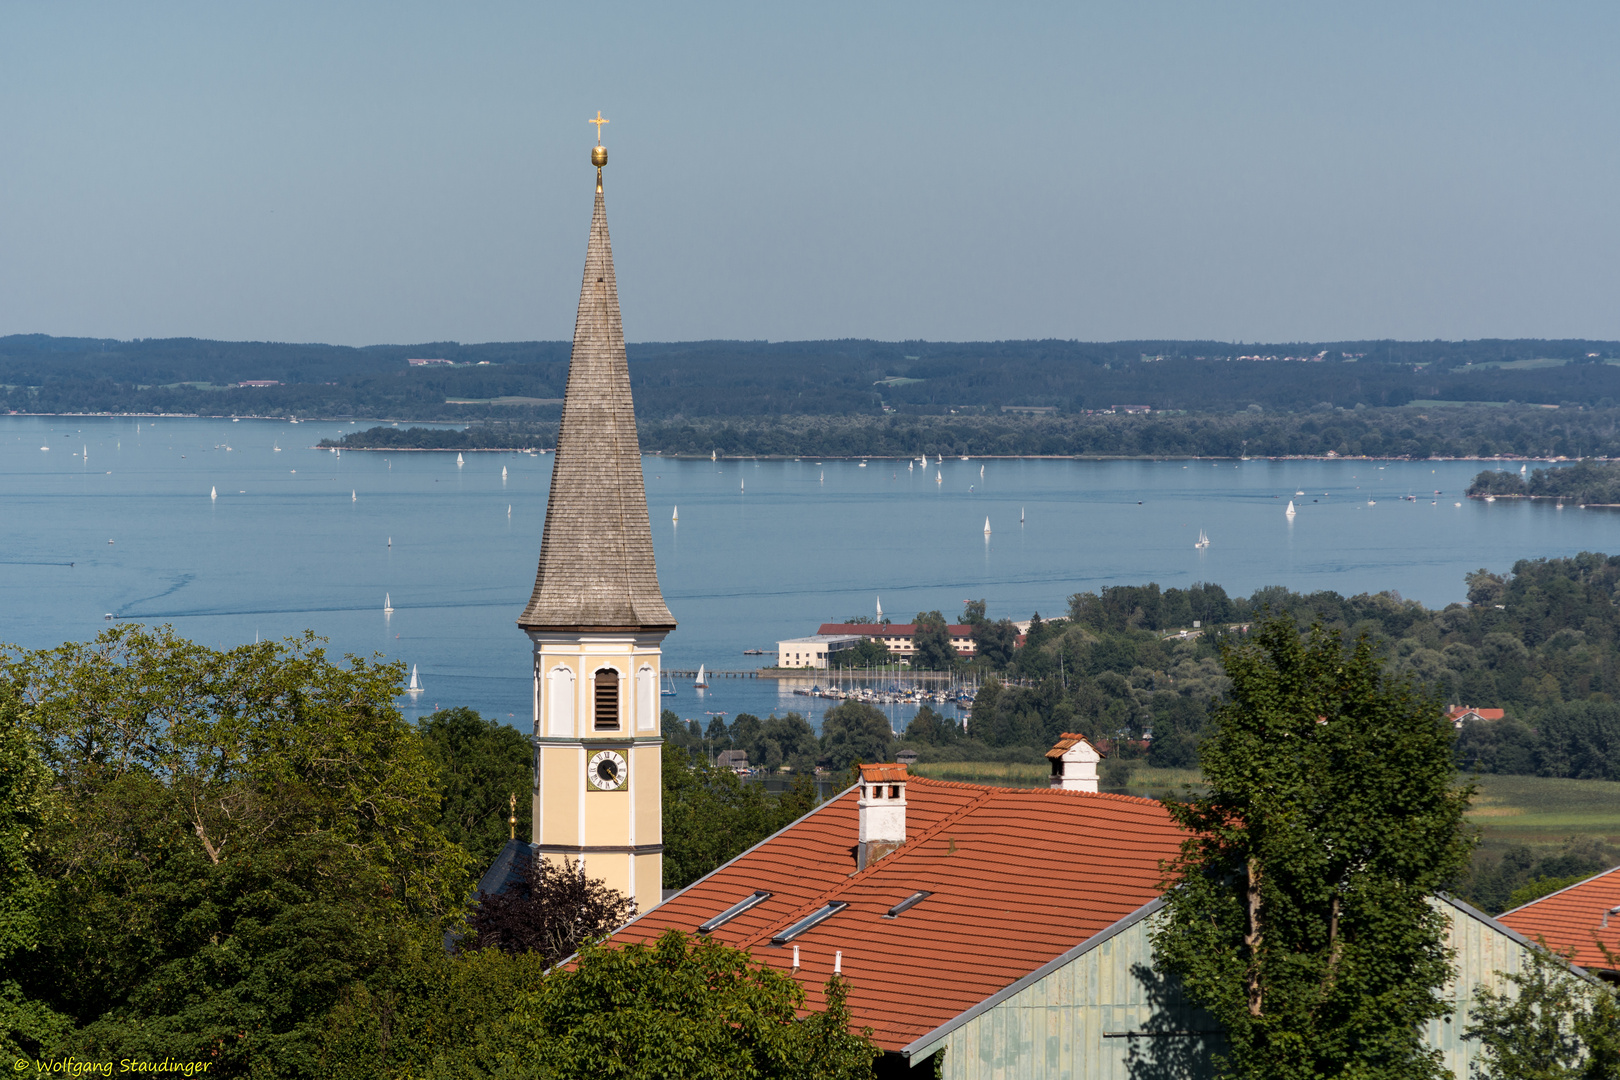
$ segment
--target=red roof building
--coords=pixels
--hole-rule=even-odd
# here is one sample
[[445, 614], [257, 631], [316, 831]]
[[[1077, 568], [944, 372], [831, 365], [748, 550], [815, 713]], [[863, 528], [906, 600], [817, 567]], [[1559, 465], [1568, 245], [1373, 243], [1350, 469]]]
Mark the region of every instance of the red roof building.
[[1557, 953], [1566, 954], [1573, 950], [1573, 962], [1594, 972], [1613, 972], [1617, 966], [1604, 955], [1601, 945], [1620, 955], [1620, 866], [1594, 876], [1498, 916], [1499, 921], [1532, 941], [1543, 943]]
[[837, 967], [850, 981], [849, 1003], [856, 1024], [871, 1026], [879, 1047], [898, 1052], [1157, 899], [1162, 861], [1176, 856], [1183, 835], [1156, 801], [1141, 798], [1046, 789], [995, 788], [909, 776], [903, 765], [866, 766], [861, 789], [904, 804], [904, 842], [862, 868], [860, 802], [878, 803], [853, 787], [624, 927], [612, 941], [649, 941], [669, 929], [707, 933], [798, 979], [812, 1008], [821, 1008], [824, 983]]
[[[873, 639], [885, 645], [893, 656], [908, 657], [913, 655], [916, 624], [895, 624], [829, 623], [820, 625], [817, 635], [844, 636], [859, 636]], [[952, 624], [947, 626], [952, 646], [957, 653], [963, 655], [972, 655], [977, 649], [972, 637], [973, 626], [964, 624]]]
[[1498, 708], [1493, 709], [1468, 707], [1457, 705], [1450, 705], [1445, 711], [1445, 715], [1456, 727], [1460, 727], [1466, 721], [1473, 720], [1494, 721], [1503, 719], [1505, 715], [1505, 710]]

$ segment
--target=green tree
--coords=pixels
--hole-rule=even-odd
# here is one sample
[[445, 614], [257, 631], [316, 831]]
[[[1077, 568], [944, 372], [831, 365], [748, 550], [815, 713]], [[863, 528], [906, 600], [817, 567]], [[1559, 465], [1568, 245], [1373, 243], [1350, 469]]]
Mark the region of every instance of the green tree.
[[[48, 884], [37, 875], [33, 857], [37, 834], [45, 822], [49, 804], [49, 774], [36, 752], [31, 735], [23, 723], [21, 706], [12, 687], [0, 685], [0, 970], [9, 971], [12, 961], [37, 947], [41, 909], [48, 896]], [[66, 1019], [39, 1001], [29, 998], [15, 979], [0, 976], [0, 1055], [37, 1054], [43, 1045], [51, 1043], [65, 1027]]]
[[476, 949], [497, 948], [510, 953], [537, 952], [551, 965], [572, 955], [582, 943], [608, 935], [636, 915], [635, 901], [608, 887], [604, 881], [587, 877], [583, 860], [558, 864], [525, 850], [518, 878], [504, 891], [494, 895], [482, 894], [470, 920]]
[[792, 785], [780, 795], [771, 795], [761, 783], [743, 781], [733, 771], [712, 766], [705, 760], [666, 746], [662, 764], [663, 826], [663, 883], [666, 888], [684, 887], [798, 818], [816, 805], [815, 785], [810, 773], [797, 774]]
[[949, 745], [961, 740], [961, 728], [953, 721], [947, 719], [927, 705], [923, 705], [908, 724], [904, 734], [905, 741], [931, 745]]
[[957, 658], [952, 645], [947, 622], [938, 610], [920, 613], [916, 616], [913, 643], [912, 666], [924, 670], [949, 670], [955, 667]]
[[889, 720], [881, 711], [866, 703], [853, 700], [847, 700], [827, 711], [823, 718], [821, 741], [824, 762], [835, 772], [843, 772], [856, 762], [871, 763], [888, 761], [893, 734]]
[[1221, 1075], [1248, 1080], [1287, 1080], [1344, 1075], [1391, 1080], [1442, 1076], [1437, 1052], [1423, 1047], [1421, 1024], [1449, 1012], [1440, 992], [1451, 973], [1444, 916], [1429, 899], [1468, 864], [1463, 816], [1472, 788], [1454, 786], [1450, 731], [1436, 704], [1405, 682], [1389, 680], [1366, 636], [1347, 652], [1339, 635], [1316, 628], [1303, 640], [1290, 619], [1264, 623], [1253, 644], [1228, 647], [1223, 658], [1232, 683], [1230, 702], [1217, 710], [1200, 756], [1209, 793], [1166, 808], [1189, 833], [1165, 894], [1166, 918], [1152, 937], [1157, 958], [1225, 1029], [1230, 1051], [1220, 1060]]
[[438, 768], [442, 803], [438, 824], [442, 835], [465, 849], [476, 867], [487, 867], [510, 837], [511, 796], [516, 795], [516, 835], [527, 838], [530, 832], [533, 749], [528, 737], [511, 726], [481, 717], [475, 710], [459, 707], [439, 710], [416, 724], [427, 755]]
[[862, 639], [855, 645], [849, 648], [829, 652], [829, 665], [834, 668], [863, 669], [869, 667], [880, 667], [893, 663], [889, 650], [882, 642], [870, 637]]
[[669, 1077], [722, 1080], [741, 1077], [853, 1080], [870, 1077], [878, 1052], [867, 1031], [851, 1033], [845, 980], [835, 975], [825, 986], [825, 1008], [800, 1015], [806, 996], [796, 981], [719, 942], [670, 930], [652, 944], [585, 948], [576, 966], [549, 976], [537, 992], [518, 998], [503, 1021], [491, 1026], [484, 1041], [459, 1061], [441, 1063], [444, 1075], [555, 1078], [559, 1080], [658, 1080]]
[[438, 832], [437, 771], [394, 704], [404, 677], [402, 665], [330, 664], [313, 636], [215, 651], [161, 631], [125, 623], [92, 641], [8, 657], [1, 675], [20, 692], [26, 721], [42, 744], [62, 810], [41, 834], [50, 893], [35, 950], [16, 969], [24, 989], [80, 1025], [53, 1049], [88, 1055], [213, 1059], [224, 1071], [306, 1076], [316, 1072], [320, 1019], [349, 985], [438, 943], [459, 919], [471, 878], [466, 855]]
[[1612, 1080], [1620, 1075], [1620, 1009], [1612, 988], [1573, 975], [1566, 959], [1539, 948], [1531, 950], [1528, 967], [1503, 977], [1514, 986], [1513, 992], [1496, 992], [1482, 986], [1476, 989], [1467, 1038], [1480, 1040], [1483, 1056], [1476, 1069], [1479, 1080]]

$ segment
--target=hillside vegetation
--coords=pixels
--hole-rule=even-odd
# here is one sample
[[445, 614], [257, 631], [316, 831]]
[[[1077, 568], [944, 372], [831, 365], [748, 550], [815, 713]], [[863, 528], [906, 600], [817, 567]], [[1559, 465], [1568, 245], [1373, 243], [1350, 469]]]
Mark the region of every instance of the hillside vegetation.
[[1468, 490], [1470, 497], [1519, 497], [1551, 499], [1583, 505], [1620, 505], [1620, 462], [1583, 461], [1570, 466], [1533, 470], [1527, 480], [1517, 472], [1489, 470], [1479, 474]]
[[[956, 456], [1218, 457], [1347, 456], [1390, 457], [1556, 457], [1620, 454], [1620, 409], [1578, 410], [1456, 408], [1442, 411], [1407, 408], [1320, 411], [1278, 416], [1254, 409], [1233, 414], [866, 416], [810, 416], [638, 420], [642, 451], [676, 455], [909, 458], [922, 453]], [[351, 449], [417, 449], [440, 450], [544, 449], [555, 447], [556, 422], [483, 423], [460, 430], [378, 426], [321, 443]]]
[[[639, 417], [676, 418], [882, 415], [886, 408], [907, 414], [996, 413], [1004, 407], [1049, 408], [1063, 414], [1131, 405], [1226, 414], [1256, 405], [1269, 412], [1391, 407], [1419, 401], [1615, 406], [1620, 397], [1620, 343], [1595, 341], [1341, 342], [1233, 346], [1218, 342], [1130, 341], [890, 342], [844, 340], [776, 343], [726, 341], [630, 344], [627, 353]], [[431, 343], [353, 348], [324, 345], [160, 339], [125, 341], [22, 335], [0, 338], [0, 408], [28, 412], [150, 412], [321, 417], [365, 416], [404, 420], [543, 419], [555, 417], [556, 406], [511, 399], [553, 400], [562, 397], [570, 348], [569, 342]], [[447, 360], [454, 365], [411, 366], [409, 359]], [[238, 387], [252, 379], [278, 386]]]

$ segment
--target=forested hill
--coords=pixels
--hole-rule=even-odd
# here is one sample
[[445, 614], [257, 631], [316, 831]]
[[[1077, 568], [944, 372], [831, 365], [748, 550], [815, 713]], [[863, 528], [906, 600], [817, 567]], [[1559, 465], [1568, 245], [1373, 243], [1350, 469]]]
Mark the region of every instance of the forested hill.
[[[1128, 405], [1197, 412], [1272, 411], [1398, 406], [1427, 401], [1602, 406], [1620, 404], [1620, 341], [1343, 342], [1242, 345], [1214, 342], [1133, 341], [1105, 343], [1038, 341], [975, 343], [843, 341], [810, 342], [707, 342], [631, 344], [629, 356], [639, 415], [661, 419], [799, 415], [960, 414], [1026, 407], [1073, 413]], [[449, 342], [364, 347], [168, 339], [125, 341], [21, 335], [0, 338], [0, 409], [30, 412], [156, 412], [228, 415], [368, 416], [404, 420], [544, 419], [555, 414], [566, 376], [569, 342], [465, 344]], [[411, 366], [409, 359], [447, 360], [449, 365]], [[274, 381], [274, 386], [242, 387], [248, 381]]]

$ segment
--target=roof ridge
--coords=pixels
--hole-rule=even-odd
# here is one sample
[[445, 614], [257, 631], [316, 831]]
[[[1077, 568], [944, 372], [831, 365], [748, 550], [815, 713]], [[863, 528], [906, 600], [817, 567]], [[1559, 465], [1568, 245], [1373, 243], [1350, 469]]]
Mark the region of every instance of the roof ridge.
[[1161, 800], [1145, 796], [1137, 796], [1114, 792], [1083, 792], [1051, 787], [1032, 786], [992, 785], [930, 777], [920, 774], [912, 774], [909, 779], [913, 782], [956, 788], [976, 789], [980, 791], [1038, 795], [1054, 794], [1069, 797], [1099, 798], [1162, 806]]
[[[805, 914], [818, 909], [842, 891], [862, 881], [885, 862], [880, 859], [853, 874], [849, 875], [790, 912], [790, 919], [785, 925], [791, 925]], [[946, 816], [911, 840], [900, 846], [894, 854], [899, 854], [909, 847], [915, 848], [992, 797], [995, 791], [990, 789]], [[736, 947], [743, 950], [750, 949], [763, 940], [769, 940], [772, 931], [766, 930], [739, 943]]]
[[1587, 884], [1600, 878], [1620, 870], [1620, 866], [1615, 866], [1604, 870], [1559, 889], [1495, 916], [1499, 920], [1505, 917], [1541, 903], [1554, 897]]

